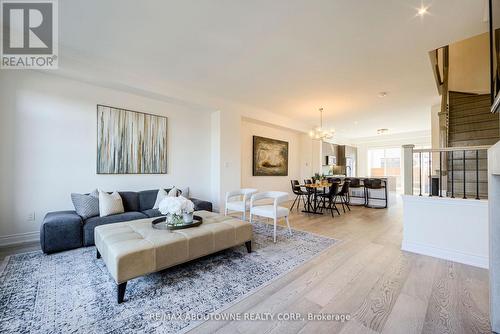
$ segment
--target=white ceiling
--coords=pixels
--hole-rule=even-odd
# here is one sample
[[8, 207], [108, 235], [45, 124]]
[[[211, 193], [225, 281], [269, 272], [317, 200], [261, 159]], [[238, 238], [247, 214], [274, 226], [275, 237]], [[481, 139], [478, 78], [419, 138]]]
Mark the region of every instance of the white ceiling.
[[[430, 129], [430, 106], [438, 101], [427, 51], [486, 31], [483, 0], [437, 0], [427, 3], [430, 14], [422, 19], [415, 16], [421, 0], [204, 0], [151, 1], [123, 0], [59, 1], [59, 18], [61, 67], [68, 69], [72, 63], [63, 59], [78, 58], [93, 66], [107, 69], [93, 73], [103, 78], [96, 78], [105, 82], [107, 70], [132, 78], [120, 84], [132, 86], [143, 84], [166, 96], [177, 97], [174, 88], [192, 93], [192, 102], [203, 105], [208, 102], [197, 97], [210, 96], [258, 110], [265, 110], [288, 116], [308, 126], [318, 123], [318, 107], [325, 107], [325, 124], [336, 129], [342, 137], [353, 138], [375, 135], [378, 128], [389, 128], [392, 133]], [[376, 96], [382, 91], [390, 93], [384, 99]]]

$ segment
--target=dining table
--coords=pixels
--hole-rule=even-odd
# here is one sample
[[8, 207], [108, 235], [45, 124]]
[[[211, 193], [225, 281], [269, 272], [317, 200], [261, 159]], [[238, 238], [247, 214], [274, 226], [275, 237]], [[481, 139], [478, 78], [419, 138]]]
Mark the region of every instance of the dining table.
[[300, 187], [303, 187], [307, 189], [307, 202], [305, 208], [301, 211], [305, 213], [318, 214], [324, 214], [320, 210], [321, 208], [319, 204], [317, 199], [320, 192], [325, 193], [325, 189], [329, 188], [334, 184], [330, 182], [322, 182], [320, 183], [313, 183], [300, 185]]

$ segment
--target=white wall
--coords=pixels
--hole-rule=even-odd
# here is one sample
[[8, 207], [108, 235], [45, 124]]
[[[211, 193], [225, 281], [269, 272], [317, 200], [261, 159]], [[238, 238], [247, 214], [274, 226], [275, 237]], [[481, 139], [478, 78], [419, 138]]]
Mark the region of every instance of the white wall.
[[[224, 111], [220, 113], [220, 125], [221, 129], [220, 142], [220, 170], [220, 189], [218, 199], [214, 199], [215, 202], [224, 203], [225, 199], [225, 194], [229, 191], [241, 188], [241, 148], [240, 139], [241, 115], [236, 111]], [[223, 212], [224, 206], [221, 204], [216, 204], [219, 208], [220, 212]]]
[[[241, 122], [241, 186], [245, 188], [255, 188], [261, 191], [283, 191], [291, 193], [290, 180], [294, 179], [301, 180], [301, 133], [288, 129], [279, 127], [245, 118], [243, 118]], [[252, 164], [253, 158], [253, 135], [285, 141], [289, 143], [288, 164], [288, 176], [253, 176]]]
[[[212, 167], [210, 156], [211, 146], [211, 123], [210, 113], [110, 89], [94, 86], [44, 73], [28, 71], [2, 71], [0, 78], [0, 167], [0, 242], [20, 236], [35, 236], [45, 213], [54, 210], [72, 209], [70, 192], [87, 192], [99, 187], [108, 190], [140, 190], [172, 185], [190, 186], [192, 196], [208, 200], [212, 199], [210, 171]], [[168, 175], [96, 175], [96, 107], [98, 103], [149, 113], [168, 116]], [[28, 214], [35, 212], [36, 221], [28, 221]]]
[[300, 161], [301, 165], [300, 176], [299, 180], [301, 184], [304, 179], [310, 178], [316, 173], [321, 173], [323, 156], [322, 151], [322, 145], [321, 141], [311, 139], [308, 134], [301, 134], [300, 137], [301, 158]]
[[488, 200], [468, 200], [447, 198], [411, 196], [403, 195], [403, 239], [402, 246], [403, 250], [485, 268], [488, 268], [489, 255], [488, 250]]
[[[313, 140], [306, 133], [288, 128], [271, 124], [257, 120], [244, 117], [241, 120], [241, 187], [259, 189], [259, 191], [266, 191], [270, 190], [279, 191], [284, 191], [292, 194], [290, 180], [296, 179], [302, 182], [306, 178], [310, 178], [313, 174], [321, 171], [321, 141]], [[253, 136], [255, 135], [289, 142], [289, 163], [288, 176], [253, 176], [252, 166], [253, 154]]]
[[490, 93], [490, 89], [489, 36], [488, 32], [465, 40], [450, 44], [449, 47], [449, 90], [454, 91], [474, 93]]

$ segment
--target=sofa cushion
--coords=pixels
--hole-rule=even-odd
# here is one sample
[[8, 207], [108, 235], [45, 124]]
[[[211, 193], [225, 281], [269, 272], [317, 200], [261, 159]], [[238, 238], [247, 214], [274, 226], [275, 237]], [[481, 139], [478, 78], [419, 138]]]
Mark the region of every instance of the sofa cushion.
[[158, 190], [144, 190], [146, 191], [141, 191], [138, 193], [139, 201], [139, 210], [142, 211], [148, 210], [153, 208], [155, 203], [158, 192]]
[[119, 192], [120, 195], [122, 199], [125, 212], [130, 212], [134, 211], [136, 212], [140, 211], [139, 202], [139, 196], [138, 192], [130, 192], [126, 191], [128, 192]]
[[144, 214], [151, 218], [156, 217], [162, 216], [161, 212], [157, 209], [150, 209], [142, 212]]
[[203, 210], [212, 212], [213, 211], [213, 207], [211, 202], [201, 200], [194, 198], [190, 198], [190, 199], [193, 203], [195, 207], [195, 209], [193, 210], [198, 211]]
[[111, 194], [99, 190], [99, 209], [100, 217], [104, 217], [106, 216], [119, 214], [125, 212], [122, 198], [116, 191]]
[[74, 211], [60, 211], [58, 212], [51, 212], [46, 215], [41, 226], [40, 235], [41, 248], [44, 253], [51, 253], [59, 251], [81, 247], [82, 245], [82, 218]]
[[130, 221], [132, 220], [148, 218], [148, 216], [140, 212], [127, 212], [119, 214], [103, 217], [93, 217], [88, 219], [84, 222], [83, 229], [83, 246], [89, 246], [94, 245], [94, 229], [96, 226], [120, 222]]
[[83, 194], [71, 193], [71, 199], [75, 209], [76, 213], [84, 219], [87, 219], [91, 217], [98, 216], [99, 214], [99, 194], [96, 188], [92, 193], [88, 194]]

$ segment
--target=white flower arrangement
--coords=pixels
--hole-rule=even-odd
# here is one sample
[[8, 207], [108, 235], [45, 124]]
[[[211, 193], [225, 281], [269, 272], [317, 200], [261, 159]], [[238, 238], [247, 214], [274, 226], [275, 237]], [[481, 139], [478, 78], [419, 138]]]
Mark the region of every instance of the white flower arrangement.
[[192, 214], [194, 210], [194, 206], [193, 202], [182, 196], [176, 197], [167, 197], [162, 200], [159, 205], [159, 211], [163, 214], [170, 218], [171, 221], [180, 223], [183, 221], [187, 223], [189, 219], [192, 221]]

